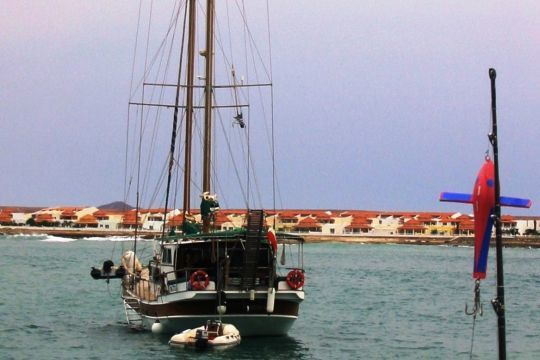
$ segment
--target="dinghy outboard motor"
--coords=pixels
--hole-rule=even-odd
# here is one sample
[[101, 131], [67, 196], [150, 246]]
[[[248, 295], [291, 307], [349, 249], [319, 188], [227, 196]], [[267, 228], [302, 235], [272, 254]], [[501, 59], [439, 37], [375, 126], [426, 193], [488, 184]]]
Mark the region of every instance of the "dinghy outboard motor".
[[123, 266], [115, 267], [112, 260], [106, 260], [103, 264], [102, 268], [100, 269], [92, 267], [90, 274], [92, 278], [97, 280], [102, 279], [108, 280], [112, 278], [123, 278], [126, 274], [126, 270]]
[[208, 332], [205, 330], [199, 329], [196, 331], [195, 342], [195, 347], [200, 350], [205, 350], [208, 346]]
[[106, 273], [110, 273], [111, 271], [114, 266], [114, 264], [112, 260], [106, 260], [103, 264], [103, 271]]

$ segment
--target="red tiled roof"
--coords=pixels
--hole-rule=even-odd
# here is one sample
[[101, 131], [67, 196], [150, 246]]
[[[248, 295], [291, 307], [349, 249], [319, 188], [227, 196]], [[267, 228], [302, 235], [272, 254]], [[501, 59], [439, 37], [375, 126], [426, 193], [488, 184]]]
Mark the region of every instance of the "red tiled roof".
[[96, 210], [92, 215], [98, 220], [108, 220], [110, 212], [108, 211], [100, 210]]
[[316, 219], [321, 223], [334, 223], [335, 221], [335, 220], [332, 216], [325, 212], [321, 212], [316, 214], [315, 215]]
[[3, 210], [5, 211], [0, 211], [0, 223], [9, 223], [13, 221], [13, 216], [11, 212], [9, 211]]
[[415, 219], [411, 219], [411, 220], [406, 221], [403, 225], [399, 227], [399, 229], [406, 230], [424, 230], [425, 228], [424, 224], [421, 222]]
[[223, 224], [223, 223], [230, 222], [230, 220], [227, 215], [220, 211], [216, 214], [214, 222], [214, 226], [219, 226]]
[[133, 211], [126, 212], [123, 218], [122, 224], [125, 225], [139, 225], [141, 224], [141, 220], [139, 216], [136, 220], [136, 211], [132, 210]]
[[170, 226], [179, 226], [183, 224], [183, 214], [177, 214], [169, 219], [168, 224]]
[[418, 214], [416, 217], [417, 220], [422, 221], [432, 221], [434, 216], [430, 214]]
[[517, 223], [513, 216], [509, 215], [502, 215], [501, 218], [502, 223], [508, 223], [515, 224]]
[[294, 215], [291, 214], [293, 213], [279, 213], [278, 218], [283, 221], [284, 220], [292, 220], [296, 221], [299, 219]]
[[277, 213], [280, 218], [296, 218], [296, 216], [300, 213], [296, 211], [281, 211]]
[[304, 228], [302, 229], [311, 228], [318, 228], [322, 226], [314, 219], [310, 217], [307, 217], [300, 221], [296, 226], [296, 228]]
[[35, 221], [39, 223], [40, 222], [51, 222], [55, 221], [52, 215], [53, 214], [44, 213], [46, 214], [37, 214], [35, 218]]
[[80, 218], [77, 222], [78, 224], [87, 225], [97, 225], [98, 222], [95, 216], [91, 214], [87, 214]]
[[155, 209], [140, 209], [139, 212], [141, 214], [162, 214], [166, 211], [165, 210], [164, 208], [159, 208]]
[[371, 222], [368, 218], [364, 217], [356, 216], [352, 219], [351, 225], [355, 224], [362, 225], [370, 225], [371, 223]]
[[470, 230], [474, 231], [474, 221], [470, 220], [465, 220], [460, 222], [459, 227], [460, 230]]
[[353, 217], [351, 224], [346, 227], [346, 229], [370, 229], [372, 228], [371, 223], [371, 221], [364, 217]]

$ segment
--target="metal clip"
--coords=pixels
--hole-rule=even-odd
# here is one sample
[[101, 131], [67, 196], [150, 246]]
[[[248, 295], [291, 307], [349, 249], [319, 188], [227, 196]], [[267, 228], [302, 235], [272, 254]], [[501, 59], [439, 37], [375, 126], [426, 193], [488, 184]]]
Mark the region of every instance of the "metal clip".
[[468, 307], [466, 303], [465, 306], [465, 312], [467, 315], [471, 315], [476, 317], [476, 315], [478, 315], [482, 316], [483, 314], [483, 306], [480, 299], [480, 281], [478, 278], [475, 282], [474, 297], [474, 305], [471, 311], [468, 311]]

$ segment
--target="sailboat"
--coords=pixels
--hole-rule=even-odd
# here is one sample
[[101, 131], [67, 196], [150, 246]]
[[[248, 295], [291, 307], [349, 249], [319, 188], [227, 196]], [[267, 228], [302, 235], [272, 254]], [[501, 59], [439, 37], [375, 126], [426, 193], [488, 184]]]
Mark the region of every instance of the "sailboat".
[[[207, 0], [202, 12], [205, 16], [204, 28], [196, 23], [202, 4], [194, 0], [187, 0], [183, 9], [185, 27], [179, 32], [186, 41], [186, 58], [179, 61], [186, 69], [180, 70], [177, 84], [144, 84], [156, 87], [173, 87], [176, 92], [174, 104], [159, 104], [131, 101], [130, 105], [144, 107], [163, 107], [174, 110], [170, 149], [168, 153], [165, 204], [162, 234], [155, 242], [152, 257], [144, 267], [139, 257], [136, 234], [133, 248], [122, 254], [120, 267], [115, 269], [110, 262], [106, 270], [94, 269], [94, 278], [110, 279], [121, 278], [121, 295], [128, 325], [133, 329], [167, 333], [177, 333], [194, 328], [211, 320], [232, 324], [245, 336], [285, 335], [298, 317], [300, 305], [304, 299], [305, 271], [303, 261], [303, 237], [275, 231], [264, 210], [250, 208], [248, 202], [242, 226], [226, 230], [216, 229], [215, 221], [221, 211], [215, 190], [212, 170], [214, 153], [213, 144], [214, 112], [221, 108], [231, 108], [236, 112], [232, 124], [240, 130], [249, 127], [248, 119], [241, 112], [250, 105], [239, 103], [239, 90], [253, 86], [272, 86], [268, 84], [248, 85], [237, 79], [233, 65], [229, 75], [232, 85], [216, 85], [214, 70], [216, 19], [216, 9], [214, 0]], [[174, 211], [169, 211], [173, 189], [174, 170], [179, 165], [176, 142], [179, 117], [183, 125], [184, 135], [183, 192], [183, 207], [179, 215], [181, 227], [169, 228]], [[199, 189], [200, 209], [193, 210], [191, 203], [193, 176], [192, 165], [195, 112], [204, 112], [202, 151], [202, 184]], [[204, 63], [203, 85], [197, 85], [195, 77], [197, 30], [204, 29], [205, 47], [199, 54]], [[219, 105], [215, 103], [217, 89], [229, 89], [235, 97], [232, 105]], [[204, 99], [204, 106], [195, 105], [197, 90]], [[179, 104], [181, 96], [185, 96], [185, 104]], [[139, 193], [137, 189], [137, 208], [139, 208]]]

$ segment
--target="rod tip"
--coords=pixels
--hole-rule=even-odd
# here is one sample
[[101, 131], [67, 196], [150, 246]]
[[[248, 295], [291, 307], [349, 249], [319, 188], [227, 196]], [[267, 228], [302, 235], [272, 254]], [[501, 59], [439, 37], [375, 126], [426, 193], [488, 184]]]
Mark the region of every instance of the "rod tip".
[[496, 77], [496, 72], [494, 68], [490, 68], [489, 71], [490, 80], [491, 79], [495, 79]]

